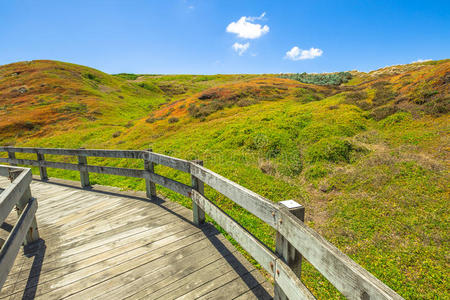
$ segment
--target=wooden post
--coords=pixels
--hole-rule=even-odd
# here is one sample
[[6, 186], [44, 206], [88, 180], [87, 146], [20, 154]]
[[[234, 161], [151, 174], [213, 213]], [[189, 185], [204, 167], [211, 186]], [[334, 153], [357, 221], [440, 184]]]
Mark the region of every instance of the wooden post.
[[[146, 186], [146, 192], [147, 196], [149, 199], [153, 199], [157, 197], [156, 188], [156, 187], [155, 183], [148, 179], [145, 180]], [[148, 159], [144, 158], [144, 169], [149, 172], [152, 173], [154, 173], [155, 163], [152, 162]], [[149, 152], [153, 152], [154, 151], [150, 148], [146, 150]]]
[[[78, 163], [80, 167], [80, 176], [81, 186], [84, 188], [89, 188], [90, 186], [89, 174], [85, 167], [87, 164], [87, 157], [85, 156], [79, 155], [78, 158]], [[79, 149], [83, 149], [85, 148], [81, 148]]]
[[[39, 234], [37, 224], [36, 217], [34, 216], [24, 241], [23, 244], [25, 246], [29, 244], [38, 240], [39, 238]], [[28, 187], [24, 192], [23, 195], [16, 205], [16, 210], [19, 218], [23, 211], [23, 210], [28, 203], [32, 197], [31, 194], [31, 190], [29, 186]], [[10, 170], [9, 173], [9, 177], [11, 182], [12, 182], [21, 174], [22, 170]]]
[[[301, 276], [301, 265], [302, 257], [300, 253], [278, 232], [276, 234], [276, 253], [279, 255], [298, 277], [300, 280]], [[303, 222], [305, 214], [305, 207], [292, 200], [288, 200], [279, 202], [282, 206], [286, 207], [289, 211]], [[284, 293], [279, 286], [275, 282], [274, 291], [274, 299], [278, 299], [283, 300], [288, 299]]]
[[[15, 159], [16, 158], [15, 153], [16, 152], [11, 152], [7, 151], [8, 155], [8, 158], [13, 159]], [[14, 163], [10, 163], [11, 166], [16, 166], [18, 165]]]
[[[43, 166], [40, 165], [39, 168], [40, 172], [40, 176], [41, 180], [46, 181], [48, 180], [47, 168]], [[45, 159], [44, 154], [41, 153], [37, 153], [37, 159], [41, 165], [41, 162], [45, 161]]]
[[[193, 220], [194, 224], [198, 225], [196, 226], [201, 226], [205, 221], [205, 212], [193, 201], [192, 200]], [[196, 190], [203, 195], [204, 193], [204, 183], [193, 175], [191, 175], [192, 188]], [[193, 163], [203, 166], [203, 161], [201, 160], [194, 160]]]

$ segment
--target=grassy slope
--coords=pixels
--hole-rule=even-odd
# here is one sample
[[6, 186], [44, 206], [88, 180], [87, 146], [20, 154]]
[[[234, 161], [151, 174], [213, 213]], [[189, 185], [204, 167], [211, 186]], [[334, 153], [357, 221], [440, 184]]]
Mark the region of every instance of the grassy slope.
[[[448, 115], [450, 62], [448, 60], [386, 68], [369, 73], [357, 73], [351, 81], [339, 87], [324, 87], [304, 84], [272, 75], [156, 76], [143, 75], [137, 77], [111, 76], [89, 68], [64, 63], [45, 61], [12, 64], [0, 67], [0, 132], [0, 143], [30, 146], [140, 149], [152, 147], [155, 151], [187, 159], [203, 159], [207, 167], [274, 201], [294, 199], [306, 206], [308, 223], [352, 258], [406, 298], [444, 298], [449, 294], [448, 271], [448, 163]], [[207, 195], [265, 243], [274, 247], [274, 231], [217, 193], [207, 189]], [[303, 279], [319, 298], [325, 299], [338, 297], [336, 291], [309, 265], [305, 263]], [[91, 175], [94, 182], [132, 189], [144, 189], [143, 182], [135, 179], [96, 175]], [[91, 161], [119, 166], [142, 167], [141, 162], [109, 159]], [[186, 175], [158, 166], [157, 171], [188, 184], [190, 180]], [[58, 170], [49, 170], [49, 175], [76, 179], [79, 174]], [[160, 191], [189, 208], [189, 200], [165, 190]], [[25, 93], [17, 92], [22, 85], [28, 89]]]

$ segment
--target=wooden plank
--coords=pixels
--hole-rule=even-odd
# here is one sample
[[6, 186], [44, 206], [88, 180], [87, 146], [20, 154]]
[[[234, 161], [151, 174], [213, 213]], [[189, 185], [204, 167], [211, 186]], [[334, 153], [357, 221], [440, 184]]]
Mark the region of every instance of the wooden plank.
[[[312, 300], [316, 298], [313, 295], [301, 281], [288, 265], [279, 258], [276, 262], [276, 273], [274, 279], [276, 286], [278, 286], [282, 292], [283, 298], [292, 299], [303, 299]], [[275, 293], [275, 300], [278, 296]], [[274, 292], [277, 293], [277, 291]]]
[[53, 148], [42, 148], [20, 147], [0, 147], [0, 152], [4, 152], [11, 151], [9, 152], [32, 153], [36, 153], [56, 155], [84, 156], [102, 157], [117, 158], [129, 158], [142, 159], [145, 152], [140, 150], [114, 150], [92, 149], [75, 149]]
[[[48, 250], [44, 261], [41, 267], [41, 272], [47, 273], [59, 268], [65, 268], [71, 266], [71, 270], [94, 264], [106, 259], [114, 257], [122, 253], [133, 251], [138, 248], [150, 243], [154, 243], [164, 239], [173, 241], [179, 235], [188, 236], [189, 234], [184, 223], [173, 222], [173, 216], [166, 215], [158, 219], [158, 224], [154, 224], [144, 227], [137, 227], [128, 231], [115, 234], [108, 238], [99, 237], [90, 239], [85, 239], [82, 244], [77, 245], [73, 247], [68, 247], [54, 243], [46, 243]], [[20, 265], [20, 269], [11, 270], [10, 274], [18, 273], [20, 280], [27, 280], [29, 276], [27, 272], [32, 268], [32, 262], [27, 261]]]
[[251, 297], [256, 297], [256, 299], [261, 300], [272, 300], [273, 298], [273, 294], [269, 292], [274, 288], [267, 281], [262, 283], [250, 290], [246, 292], [235, 298], [233, 299], [236, 300], [245, 300], [253, 298]]
[[[211, 291], [205, 294], [197, 299], [232, 299], [238, 296], [244, 292], [260, 284], [264, 280], [259, 276], [257, 276], [259, 271], [255, 269], [249, 272], [241, 273], [231, 272], [224, 276], [218, 279], [226, 283]], [[227, 281], [226, 277], [227, 277], [233, 280]], [[300, 298], [291, 298], [294, 299], [302, 299]], [[235, 278], [232, 279], [234, 274]], [[254, 296], [253, 299], [257, 299]]]
[[[162, 280], [139, 292], [131, 297], [133, 299], [143, 298], [148, 299], [174, 299], [184, 295], [206, 284], [206, 285], [225, 274], [231, 272], [236, 273], [236, 276], [244, 274], [255, 269], [229, 242], [220, 235], [220, 241], [224, 241], [221, 246], [229, 251], [218, 250], [223, 254], [221, 258], [208, 265], [197, 270], [189, 270], [191, 273], [184, 272], [176, 276], [170, 276], [170, 278]], [[264, 281], [262, 274], [255, 274], [259, 281]], [[240, 288], [249, 289], [249, 287], [242, 281]], [[220, 284], [216, 284], [216, 288], [221, 286], [224, 282], [219, 280]], [[199, 260], [202, 258], [199, 254]]]
[[[80, 156], [77, 156], [80, 173], [80, 178], [81, 186], [84, 188], [89, 188], [90, 186], [89, 173], [86, 167], [88, 163], [87, 160], [87, 156], [83, 156], [79, 155]], [[81, 148], [79, 149], [84, 149], [82, 148]]]
[[37, 202], [35, 199], [31, 199], [24, 209], [22, 214], [13, 228], [11, 232], [0, 251], [0, 291], [4, 283], [19, 251], [20, 247], [24, 240], [30, 226], [34, 218], [37, 207]]
[[190, 168], [191, 164], [189, 161], [172, 157], [157, 153], [151, 152], [145, 152], [144, 157], [148, 160], [160, 165], [162, 165], [178, 170], [188, 173], [190, 173]]
[[91, 149], [75, 149], [53, 148], [40, 148], [18, 147], [0, 147], [0, 152], [5, 152], [36, 153], [56, 155], [85, 156], [99, 157], [120, 158], [144, 159], [169, 167], [188, 173], [190, 172], [190, 162], [182, 159], [175, 158], [161, 154], [139, 150], [113, 150]]
[[[279, 259], [262, 243], [237, 223], [223, 211], [198, 192], [193, 190], [192, 195], [192, 199], [212, 218], [234, 239], [270, 274], [275, 278], [275, 282], [278, 283], [274, 268], [277, 263], [283, 266], [284, 262]], [[289, 281], [288, 283], [284, 282], [279, 283], [284, 292], [284, 287], [289, 287], [291, 290], [287, 291], [287, 296], [292, 295], [292, 290], [303, 296], [307, 299], [312, 295], [296, 276], [290, 277], [283, 276], [280, 280]], [[288, 268], [291, 273], [287, 274], [295, 274]], [[283, 269], [283, 272], [287, 273], [287, 270]]]
[[[16, 157], [15, 153], [13, 152], [8, 151], [7, 154], [8, 154], [8, 158], [11, 159], [15, 159]], [[13, 166], [16, 164], [12, 164]]]
[[[136, 268], [144, 264], [154, 260], [160, 259], [166, 255], [180, 249], [184, 248], [189, 245], [195, 244], [199, 241], [206, 238], [203, 233], [197, 233], [180, 239], [183, 242], [170, 242], [170, 240], [162, 240], [150, 244], [146, 247], [141, 247], [133, 251], [127, 252], [106, 261], [78, 270], [56, 280], [38, 284], [36, 292], [36, 299], [44, 299], [48, 300], [55, 299], [61, 299], [67, 297], [85, 289], [100, 283], [126, 271]], [[23, 295], [27, 296], [27, 290]]]
[[191, 196], [192, 187], [189, 186], [171, 179], [160, 175], [158, 174], [145, 172], [145, 178], [149, 178], [149, 179], [157, 184], [161, 185], [184, 196], [189, 197]]
[[[129, 246], [111, 249], [104, 252], [94, 252], [94, 255], [81, 260], [77, 257], [73, 257], [76, 261], [69, 262], [65, 260], [66, 264], [57, 268], [41, 270], [39, 277], [39, 281], [32, 280], [33, 284], [29, 283], [29, 277], [23, 276], [12, 285], [6, 287], [2, 293], [6, 295], [19, 293], [25, 289], [32, 290], [37, 284], [39, 290], [38, 294], [44, 294], [50, 292], [53, 294], [55, 289], [59, 287], [66, 291], [72, 291], [66, 286], [71, 286], [76, 292], [79, 279], [85, 281], [89, 287], [92, 282], [83, 279], [97, 273], [102, 273], [111, 274], [110, 269], [115, 270], [115, 269], [122, 270], [128, 264], [134, 264], [129, 268], [133, 270], [135, 265], [140, 265], [144, 263], [145, 259], [151, 259], [152, 255], [159, 255], [159, 257], [165, 254], [165, 249], [178, 240], [197, 240], [203, 237], [191, 227], [191, 230], [177, 226], [167, 232], [163, 232], [163, 236], [156, 231]], [[85, 253], [80, 253], [83, 257]], [[25, 295], [29, 292], [25, 290]], [[179, 244], [180, 247], [185, 245]]]
[[[156, 196], [156, 188], [155, 183], [148, 179], [145, 180], [146, 186], [146, 192], [147, 198], [152, 199], [154, 199]], [[151, 162], [150, 160], [144, 159], [144, 169], [148, 172], [150, 173], [154, 173], [155, 163]], [[152, 152], [152, 149], [148, 149], [148, 152]]]
[[191, 174], [227, 197], [271, 226], [276, 227], [278, 216], [278, 211], [274, 203], [226, 178], [203, 167], [196, 164], [192, 163], [191, 168]]
[[[130, 296], [143, 288], [155, 290], [159, 282], [163, 284], [169, 281], [176, 281], [187, 276], [194, 271], [223, 258], [222, 254], [215, 250], [210, 244], [209, 240], [206, 238], [197, 242], [177, 250], [156, 260], [153, 260], [138, 267], [120, 274], [106, 281], [75, 294], [67, 299], [109, 299], [114, 298], [119, 299], [123, 299]], [[145, 296], [154, 300], [156, 297]], [[192, 259], [195, 255], [199, 259]]]
[[[41, 180], [48, 180], [48, 176], [46, 167], [40, 166], [39, 168], [40, 172], [40, 176]], [[44, 154], [40, 153], [37, 153], [37, 159], [39, 162], [44, 161], [45, 161], [45, 157]]]
[[[195, 201], [192, 201], [193, 221], [197, 226], [199, 226], [205, 222], [205, 212], [199, 207]], [[202, 194], [204, 194], [204, 183], [197, 178], [193, 175], [191, 175], [192, 188]], [[199, 165], [203, 166], [203, 161], [199, 160], [193, 161], [193, 162]]]
[[9, 214], [13, 208], [19, 201], [22, 197], [26, 190], [28, 189], [32, 179], [31, 169], [23, 169], [19, 176], [9, 185], [7, 187], [0, 195], [0, 224], [3, 223], [6, 218]]
[[[279, 255], [299, 279], [301, 278], [301, 262], [302, 258], [300, 253], [278, 232], [276, 234], [276, 248], [275, 252]], [[298, 218], [303, 222], [304, 221], [305, 209], [304, 207], [293, 200], [280, 201], [279, 204], [286, 207], [292, 214]], [[276, 282], [274, 287], [275, 295], [275, 300], [286, 300], [288, 299], [281, 288], [280, 288]]]
[[335, 247], [316, 232], [307, 226], [285, 208], [280, 206], [280, 211], [282, 214], [282, 218], [278, 227], [278, 231], [313, 265], [345, 296], [351, 299], [404, 299], [391, 289]]
[[158, 174], [147, 172], [146, 170], [123, 168], [99, 166], [87, 165], [81, 165], [66, 163], [44, 161], [40, 162], [32, 160], [18, 159], [11, 160], [6, 158], [0, 158], [0, 162], [13, 162], [19, 164], [37, 166], [43, 166], [53, 168], [63, 169], [84, 172], [89, 172], [122, 176], [128, 177], [143, 178], [151, 181], [170, 189], [187, 197], [190, 197], [190, 192], [192, 188], [184, 184]]
[[202, 209], [235, 240], [264, 268], [271, 274], [274, 274], [275, 261], [277, 258], [272, 252], [255, 237], [244, 228], [237, 223], [218, 207], [197, 191], [193, 190], [192, 193], [192, 199]]

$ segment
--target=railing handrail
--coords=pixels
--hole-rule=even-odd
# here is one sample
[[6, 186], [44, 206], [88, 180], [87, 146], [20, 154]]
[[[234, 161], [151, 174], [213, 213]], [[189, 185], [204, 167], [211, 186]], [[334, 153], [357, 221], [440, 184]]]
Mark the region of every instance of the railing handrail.
[[[195, 206], [202, 211], [207, 213], [239, 243], [265, 269], [273, 276], [275, 282], [282, 290], [285, 295], [292, 299], [299, 297], [308, 299], [313, 297], [297, 276], [292, 271], [285, 261], [249, 233], [233, 219], [207, 199], [196, 182], [196, 187], [187, 185], [155, 173], [153, 167], [156, 163], [191, 174], [193, 178], [209, 186], [227, 197], [272, 227], [318, 270], [345, 296], [352, 299], [403, 299], [398, 294], [359, 265], [292, 214], [288, 209], [279, 203], [275, 203], [240, 185], [208, 169], [197, 163], [143, 150], [116, 150], [82, 149], [38, 148], [14, 147], [0, 147], [0, 152], [8, 152], [8, 158], [0, 158], [0, 162], [29, 165], [40, 167], [42, 180], [47, 167], [80, 171], [83, 186], [89, 186], [89, 172], [140, 178], [146, 179], [148, 197], [155, 196], [154, 183], [161, 185], [187, 197], [191, 198]], [[142, 159], [148, 164], [152, 164], [151, 169], [147, 166], [145, 170], [87, 165], [87, 156]], [[45, 161], [44, 154], [78, 156], [79, 160], [78, 164]], [[19, 159], [15, 158], [16, 152], [37, 154], [39, 160]], [[202, 223], [197, 220], [196, 224]]]
[[39, 237], [35, 217], [35, 213], [37, 209], [37, 200], [31, 197], [30, 188], [30, 184], [32, 180], [31, 170], [28, 168], [19, 168], [0, 165], [0, 176], [10, 176], [11, 182], [5, 190], [0, 193], [0, 223], [1, 225], [16, 205], [19, 217], [8, 236], [8, 237], [1, 247], [0, 252], [0, 291], [13, 265], [19, 251], [20, 247], [23, 243], [27, 244], [36, 241]]

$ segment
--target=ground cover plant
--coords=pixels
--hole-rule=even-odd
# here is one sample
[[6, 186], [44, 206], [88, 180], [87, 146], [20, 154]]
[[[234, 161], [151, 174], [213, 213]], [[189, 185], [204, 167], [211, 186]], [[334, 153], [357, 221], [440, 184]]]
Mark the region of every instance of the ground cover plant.
[[[86, 67], [54, 61], [34, 61], [0, 66], [0, 144], [7, 145], [76, 148], [135, 149], [152, 149], [157, 152], [190, 160], [202, 159], [206, 167], [274, 201], [293, 199], [306, 206], [306, 222], [345, 253], [405, 298], [446, 298], [450, 291], [449, 278], [448, 150], [449, 136], [449, 94], [450, 60], [389, 67], [367, 73], [354, 72], [344, 81], [316, 77], [314, 84], [273, 75], [146, 75], [122, 74], [111, 75]], [[267, 245], [274, 247], [274, 230], [221, 195], [207, 188], [206, 195]], [[301, 277], [319, 299], [339, 298], [337, 291], [306, 262]], [[144, 182], [138, 179], [91, 174], [91, 182], [129, 189], [144, 190]], [[143, 168], [143, 161], [115, 159], [90, 159], [89, 163], [123, 167]], [[189, 185], [190, 179], [187, 175], [158, 165], [155, 171]], [[78, 172], [48, 169], [50, 176], [78, 180]], [[192, 206], [190, 200], [161, 188], [160, 193], [188, 207]], [[48, 156], [53, 160], [70, 160], [57, 156]], [[29, 156], [18, 153], [19, 158]]]

